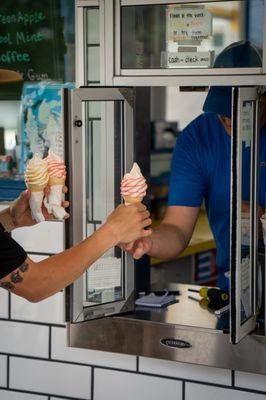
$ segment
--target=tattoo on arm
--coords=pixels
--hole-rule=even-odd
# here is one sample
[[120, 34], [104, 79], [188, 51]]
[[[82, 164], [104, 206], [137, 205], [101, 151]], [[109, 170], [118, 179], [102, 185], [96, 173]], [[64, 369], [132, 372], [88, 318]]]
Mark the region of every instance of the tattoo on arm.
[[[15, 285], [18, 284], [23, 281], [23, 274], [29, 270], [29, 266], [26, 262], [22, 264], [18, 269], [11, 273], [9, 281], [4, 281], [0, 283], [0, 286], [3, 288], [11, 291], [15, 289]], [[22, 272], [22, 276], [21, 274]]]

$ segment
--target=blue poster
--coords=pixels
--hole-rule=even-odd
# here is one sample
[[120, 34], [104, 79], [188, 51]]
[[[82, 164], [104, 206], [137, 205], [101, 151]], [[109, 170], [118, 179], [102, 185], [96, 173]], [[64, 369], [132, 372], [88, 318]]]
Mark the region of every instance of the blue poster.
[[42, 158], [46, 157], [50, 148], [63, 159], [64, 157], [64, 139], [62, 121], [62, 102], [61, 89], [66, 87], [69, 88], [74, 88], [74, 84], [64, 84], [49, 82], [41, 82], [37, 83], [28, 83], [24, 84], [22, 96], [21, 139], [21, 173], [24, 173], [27, 161], [32, 158], [34, 154], [38, 154]]

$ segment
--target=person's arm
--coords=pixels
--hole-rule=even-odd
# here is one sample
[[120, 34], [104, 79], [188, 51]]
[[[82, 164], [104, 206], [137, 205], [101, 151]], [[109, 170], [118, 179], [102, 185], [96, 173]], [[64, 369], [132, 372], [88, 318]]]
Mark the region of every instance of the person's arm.
[[151, 224], [149, 213], [144, 205], [132, 206], [127, 207], [123, 205], [115, 210], [108, 218], [106, 223], [96, 232], [90, 237], [78, 245], [61, 253], [37, 263], [35, 263], [28, 257], [22, 265], [0, 280], [0, 286], [7, 289], [16, 294], [23, 297], [32, 302], [37, 302], [52, 295], [65, 287], [81, 276], [87, 268], [108, 250], [120, 242], [128, 242], [136, 240], [139, 237], [145, 237], [151, 234], [151, 231], [144, 229]]
[[199, 207], [174, 206], [170, 206], [167, 210], [166, 214], [162, 222], [154, 231], [151, 237], [151, 248], [148, 254], [153, 257], [161, 259], [172, 259], [176, 257], [181, 253], [182, 253], [189, 243], [194, 229], [199, 212]]
[[154, 229], [150, 237], [140, 239], [133, 243], [122, 246], [125, 250], [130, 251], [135, 259], [141, 258], [144, 254], [148, 254], [150, 256], [164, 260], [172, 259], [178, 256], [187, 246], [191, 238], [198, 215], [199, 211], [199, 207], [174, 206], [170, 206], [167, 210], [165, 217], [160, 225]]

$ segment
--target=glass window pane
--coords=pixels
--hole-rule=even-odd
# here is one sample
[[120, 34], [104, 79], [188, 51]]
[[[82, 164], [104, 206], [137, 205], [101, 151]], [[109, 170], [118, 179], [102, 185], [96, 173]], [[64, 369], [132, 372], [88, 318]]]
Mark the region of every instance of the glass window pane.
[[87, 52], [87, 80], [87, 85], [90, 86], [91, 84], [95, 84], [100, 82], [100, 50], [99, 46], [94, 46], [92, 47], [88, 47]]
[[[85, 179], [86, 189], [86, 208], [87, 236], [89, 236], [101, 226], [106, 220], [108, 207], [114, 208], [121, 202], [120, 189], [120, 184], [123, 172], [121, 159], [122, 155], [121, 146], [123, 142], [123, 131], [122, 127], [123, 115], [123, 107], [121, 107], [121, 102], [110, 102], [92, 101], [85, 103], [86, 120], [85, 135], [85, 163], [86, 175]], [[124, 285], [122, 280], [125, 275], [123, 272], [124, 266], [124, 262], [121, 250], [114, 248], [107, 253], [92, 266], [88, 270], [84, 276], [84, 305], [87, 307], [122, 300], [124, 295], [123, 289]], [[114, 122], [114, 128], [106, 128], [104, 124], [106, 113], [112, 114], [111, 118]], [[113, 182], [111, 188], [109, 182]]]
[[100, 42], [99, 33], [99, 8], [97, 7], [89, 7], [91, 8], [86, 8], [87, 26], [87, 44], [95, 44]]
[[[256, 29], [256, 46], [262, 45], [263, 26], [263, 20], [259, 18], [255, 27], [254, 22], [254, 6], [258, 4], [258, 0], [240, 0], [238, 1], [208, 2], [184, 4], [129, 6], [122, 7], [121, 56], [121, 67], [126, 69], [187, 68], [203, 68], [212, 67], [216, 56], [226, 47], [237, 41], [245, 40], [254, 37], [254, 29]], [[240, 67], [261, 67], [260, 57], [245, 57], [241, 61]], [[217, 65], [217, 67], [231, 67], [234, 60], [229, 59], [225, 65]], [[246, 16], [250, 23], [246, 25]], [[263, 5], [260, 10], [263, 15]]]
[[85, 71], [85, 81], [87, 82], [87, 86], [95, 86], [100, 84], [100, 30], [99, 11], [99, 7], [89, 7], [85, 9], [85, 25], [85, 63], [86, 66]]

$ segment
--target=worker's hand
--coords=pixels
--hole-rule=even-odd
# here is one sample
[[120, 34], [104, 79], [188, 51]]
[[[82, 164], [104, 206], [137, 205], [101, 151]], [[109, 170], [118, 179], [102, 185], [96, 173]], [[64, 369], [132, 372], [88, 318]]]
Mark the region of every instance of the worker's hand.
[[151, 225], [150, 214], [146, 207], [142, 203], [137, 205], [128, 205], [130, 206], [121, 205], [114, 210], [112, 214], [108, 218], [106, 224], [111, 229], [111, 233], [114, 237], [116, 243], [126, 243], [133, 242], [137, 239], [149, 236], [151, 233], [151, 229], [144, 229]]
[[[31, 194], [29, 190], [26, 190], [20, 194], [20, 195], [13, 203], [10, 207], [10, 214], [15, 228], [26, 226], [31, 226], [36, 224], [36, 220], [32, 218], [29, 203], [29, 199]], [[54, 216], [48, 213], [44, 205], [43, 204], [42, 211], [44, 216], [46, 220], [55, 219]], [[69, 206], [69, 202], [65, 200], [62, 204], [63, 207], [66, 208]], [[63, 193], [67, 193], [68, 190], [66, 186], [63, 189]], [[49, 193], [49, 189], [48, 186], [45, 190], [45, 194]], [[68, 213], [65, 217], [66, 220], [69, 216], [69, 214]]]
[[129, 243], [125, 244], [122, 244], [121, 247], [124, 251], [130, 252], [136, 260], [140, 259], [144, 254], [148, 254], [151, 251], [152, 247], [152, 238], [150, 237], [145, 237], [140, 239], [139, 239], [134, 242]]

